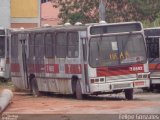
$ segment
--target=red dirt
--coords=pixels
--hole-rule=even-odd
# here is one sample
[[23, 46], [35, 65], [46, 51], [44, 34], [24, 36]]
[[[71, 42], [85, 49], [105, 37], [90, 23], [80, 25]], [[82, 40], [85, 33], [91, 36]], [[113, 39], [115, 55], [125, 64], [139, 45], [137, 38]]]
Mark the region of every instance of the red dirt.
[[13, 101], [12, 102], [5, 111], [5, 112], [23, 114], [48, 114], [94, 114], [92, 113], [100, 114], [111, 113], [128, 112], [131, 110], [139, 108], [149, 107], [160, 106], [160, 102], [154, 101], [135, 100], [131, 101], [127, 101], [122, 99], [114, 100], [114, 97], [113, 100], [100, 99], [92, 100], [88, 99], [84, 100], [77, 100], [72, 98], [64, 97], [47, 96], [42, 96], [35, 98], [31, 96], [26, 94], [27, 93], [19, 92], [20, 93], [15, 92], [14, 95]]

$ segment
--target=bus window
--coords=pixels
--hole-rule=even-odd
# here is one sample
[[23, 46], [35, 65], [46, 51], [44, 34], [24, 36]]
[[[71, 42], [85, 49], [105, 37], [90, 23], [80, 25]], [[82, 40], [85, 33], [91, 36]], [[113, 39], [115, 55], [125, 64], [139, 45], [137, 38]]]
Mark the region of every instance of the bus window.
[[11, 40], [12, 38], [11, 43], [11, 57], [13, 58], [17, 58], [18, 56], [18, 36], [19, 35], [16, 34], [12, 35], [12, 36]]
[[35, 56], [36, 58], [40, 58], [44, 57], [44, 47], [43, 34], [42, 34], [39, 33], [35, 35]]
[[159, 58], [159, 38], [146, 38], [147, 47], [148, 51], [148, 57], [151, 58]]
[[34, 57], [34, 34], [29, 34], [29, 57], [32, 58]]
[[66, 33], [62, 32], [61, 33], [57, 33], [56, 38], [56, 57], [61, 58], [65, 58], [67, 55], [67, 42]]
[[5, 36], [0, 36], [0, 57], [4, 57], [5, 55]]
[[120, 51], [124, 51], [123, 52], [123, 55], [122, 52], [120, 54], [120, 58], [121, 64], [135, 63], [140, 62], [145, 62], [146, 60], [147, 55], [145, 49], [144, 40], [142, 35], [140, 34], [133, 34], [135, 35], [131, 35], [125, 36], [127, 35], [121, 36], [120, 35], [119, 40], [121, 44], [119, 47]]
[[140, 34], [135, 34], [133, 35], [124, 35], [108, 36], [91, 38], [90, 43], [90, 54], [89, 61], [91, 66], [96, 67], [109, 66], [113, 66], [127, 64], [133, 64], [142, 62], [146, 62], [146, 53], [145, 49], [143, 36]]
[[47, 33], [45, 36], [45, 54], [46, 58], [53, 58], [54, 56], [55, 51], [54, 50], [55, 46], [54, 45], [54, 38], [51, 33]]
[[78, 33], [68, 33], [68, 55], [66, 55], [70, 58], [74, 58], [78, 57], [78, 51], [79, 53], [78, 46], [79, 43], [78, 38]]

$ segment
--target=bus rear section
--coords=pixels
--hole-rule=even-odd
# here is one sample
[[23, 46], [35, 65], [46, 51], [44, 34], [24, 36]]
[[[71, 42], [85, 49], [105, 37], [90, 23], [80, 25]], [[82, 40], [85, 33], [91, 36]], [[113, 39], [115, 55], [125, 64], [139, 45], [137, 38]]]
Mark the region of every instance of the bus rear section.
[[83, 25], [66, 25], [43, 28], [34, 29], [30, 29], [12, 32], [11, 43], [11, 75], [13, 84], [17, 87], [23, 89], [27, 89], [32, 91], [33, 95], [38, 95], [41, 91], [45, 92], [49, 92], [65, 94], [74, 94], [77, 99], [82, 99], [84, 94], [91, 95], [96, 95], [110, 93], [114, 93], [125, 92], [127, 99], [133, 99], [133, 89], [138, 88], [149, 87], [149, 74], [147, 61], [146, 54], [146, 45], [144, 41], [144, 36], [141, 23], [137, 22], [133, 22], [131, 23], [124, 23], [106, 24], [98, 23]]
[[9, 35], [8, 37], [9, 33], [9, 30], [8, 30], [4, 28], [0, 28], [0, 78], [4, 81], [5, 81], [10, 78], [10, 67], [9, 52]]
[[149, 67], [151, 83], [150, 82], [151, 86], [150, 84], [150, 90], [159, 89], [160, 91], [160, 27], [156, 27], [154, 28], [146, 28], [144, 31], [146, 39], [147, 47], [148, 51]]

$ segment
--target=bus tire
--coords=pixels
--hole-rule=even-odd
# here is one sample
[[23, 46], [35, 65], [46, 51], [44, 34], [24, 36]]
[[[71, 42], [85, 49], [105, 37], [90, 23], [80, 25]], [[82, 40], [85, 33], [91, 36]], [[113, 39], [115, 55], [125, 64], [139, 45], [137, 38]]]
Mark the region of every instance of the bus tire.
[[129, 100], [133, 100], [133, 89], [126, 89], [125, 91], [124, 89], [125, 97], [128, 101]]
[[32, 78], [31, 81], [31, 90], [32, 94], [34, 97], [38, 97], [39, 96], [39, 92], [37, 83], [36, 78]]
[[81, 100], [83, 99], [82, 90], [80, 82], [80, 80], [77, 80], [76, 85], [75, 93], [76, 97], [76, 99]]

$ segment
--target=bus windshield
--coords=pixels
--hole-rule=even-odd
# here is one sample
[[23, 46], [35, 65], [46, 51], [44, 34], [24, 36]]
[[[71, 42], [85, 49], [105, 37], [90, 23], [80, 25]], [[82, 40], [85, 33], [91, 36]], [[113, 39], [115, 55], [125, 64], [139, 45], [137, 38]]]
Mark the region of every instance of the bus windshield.
[[4, 36], [0, 36], [0, 56], [1, 58], [5, 56], [5, 37]]
[[142, 34], [127, 34], [123, 35], [119, 35], [105, 36], [101, 36], [93, 37], [90, 39], [89, 46], [89, 64], [93, 67], [113, 66], [129, 65], [137, 63], [142, 63], [146, 62], [146, 50], [144, 40], [144, 38]]

